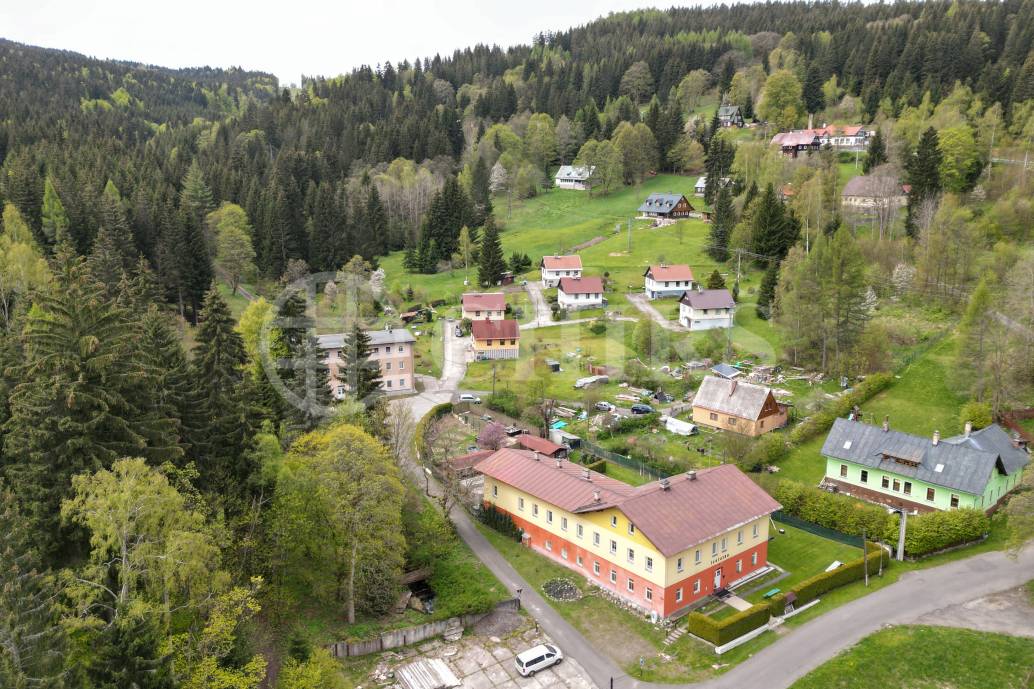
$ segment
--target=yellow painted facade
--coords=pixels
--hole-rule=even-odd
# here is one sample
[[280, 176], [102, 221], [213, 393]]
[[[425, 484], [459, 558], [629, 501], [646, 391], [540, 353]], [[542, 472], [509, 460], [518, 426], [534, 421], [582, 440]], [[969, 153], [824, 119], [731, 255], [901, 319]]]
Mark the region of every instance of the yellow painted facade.
[[516, 359], [519, 355], [519, 337], [515, 339], [502, 339], [496, 338], [481, 340], [472, 337], [471, 339], [476, 358]]

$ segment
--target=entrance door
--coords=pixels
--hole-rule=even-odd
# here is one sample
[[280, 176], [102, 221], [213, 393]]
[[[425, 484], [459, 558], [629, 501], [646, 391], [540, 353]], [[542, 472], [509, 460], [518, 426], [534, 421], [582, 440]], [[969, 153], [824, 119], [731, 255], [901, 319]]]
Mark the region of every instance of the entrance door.
[[714, 579], [714, 590], [717, 590], [721, 588], [722, 574], [722, 569], [718, 568], [715, 572]]

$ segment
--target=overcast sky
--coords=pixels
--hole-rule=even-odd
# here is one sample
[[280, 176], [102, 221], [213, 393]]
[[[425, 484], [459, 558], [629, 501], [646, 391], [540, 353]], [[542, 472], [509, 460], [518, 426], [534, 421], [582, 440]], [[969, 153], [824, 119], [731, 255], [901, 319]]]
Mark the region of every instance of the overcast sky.
[[143, 0], [0, 0], [0, 36], [28, 44], [72, 50], [96, 57], [130, 60], [171, 67], [198, 66], [238, 66], [275, 73], [283, 83], [298, 82], [301, 75], [337, 75], [361, 64], [371, 64], [443, 54], [478, 43], [494, 43], [504, 46], [527, 42], [540, 30], [569, 28], [614, 11], [673, 4], [673, 0], [582, 0], [571, 2], [552, 0], [409, 0], [344, 0], [321, 2], [314, 0], [254, 0], [246, 3], [221, 0], [177, 0], [158, 2]]

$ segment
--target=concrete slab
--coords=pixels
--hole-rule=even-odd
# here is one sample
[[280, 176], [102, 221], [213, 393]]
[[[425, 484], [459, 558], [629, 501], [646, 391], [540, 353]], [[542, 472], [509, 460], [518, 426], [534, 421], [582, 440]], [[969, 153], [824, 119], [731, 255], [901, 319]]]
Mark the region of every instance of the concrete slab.
[[[501, 664], [495, 664], [484, 669], [486, 676], [497, 686], [505, 683], [511, 680], [511, 676], [506, 671]], [[509, 662], [512, 664], [512, 660]]]
[[467, 657], [473, 659], [482, 669], [498, 662], [489, 651], [479, 645], [471, 647], [467, 653]]
[[489, 652], [495, 659], [501, 662], [514, 659], [515, 653], [512, 649], [502, 645], [491, 648]]
[[919, 624], [925, 624], [966, 628], [986, 632], [1002, 633], [1017, 636], [1034, 637], [1034, 607], [1030, 604], [1026, 587], [1019, 587], [973, 600], [959, 605], [949, 606], [925, 615], [915, 621]]
[[731, 595], [723, 600], [724, 602], [738, 611], [743, 611], [752, 607], [752, 604], [741, 598], [735, 595]]
[[478, 671], [462, 678], [462, 687], [465, 689], [494, 689], [495, 685], [482, 669]]
[[481, 670], [481, 666], [476, 659], [469, 655], [469, 651], [466, 649], [457, 656], [451, 660], [451, 663], [461, 677], [465, 677]]

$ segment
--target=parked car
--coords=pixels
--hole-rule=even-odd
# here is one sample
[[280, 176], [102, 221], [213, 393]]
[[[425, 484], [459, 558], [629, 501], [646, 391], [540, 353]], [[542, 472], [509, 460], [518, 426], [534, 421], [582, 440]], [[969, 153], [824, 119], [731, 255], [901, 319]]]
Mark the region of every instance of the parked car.
[[594, 405], [596, 410], [605, 412], [609, 412], [615, 410], [615, 405], [609, 402], [605, 401], [599, 401]]
[[644, 404], [634, 404], [631, 408], [631, 413], [637, 415], [642, 415], [654, 413], [654, 409], [650, 405]]
[[519, 674], [524, 677], [533, 676], [537, 671], [542, 670], [562, 662], [563, 656], [559, 648], [550, 644], [543, 644], [534, 647], [517, 655], [515, 659], [516, 668]]
[[459, 402], [467, 402], [475, 404], [481, 404], [481, 398], [475, 395], [468, 393], [463, 393], [459, 395]]

